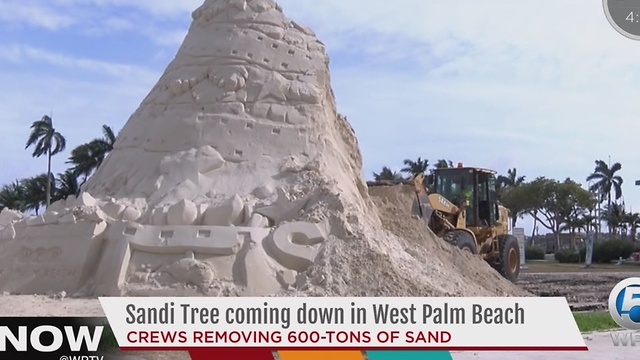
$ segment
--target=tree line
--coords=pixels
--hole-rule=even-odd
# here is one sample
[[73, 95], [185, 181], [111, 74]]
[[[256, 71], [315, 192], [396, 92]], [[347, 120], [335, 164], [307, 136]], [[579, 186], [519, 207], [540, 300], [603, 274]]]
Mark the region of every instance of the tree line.
[[[620, 175], [623, 166], [618, 162], [611, 164], [602, 160], [596, 160], [593, 171], [584, 178], [589, 185], [585, 188], [578, 182], [569, 178], [558, 180], [541, 176], [529, 181], [523, 176], [519, 175], [516, 168], [509, 169], [506, 174], [497, 176], [497, 190], [499, 201], [511, 211], [511, 226], [515, 227], [518, 220], [526, 215], [530, 216], [534, 222], [532, 239], [539, 224], [554, 235], [556, 249], [560, 249], [560, 234], [569, 232], [572, 236], [581, 231], [593, 231], [598, 238], [602, 232], [602, 222], [608, 227], [608, 238], [616, 237], [636, 241], [637, 230], [640, 226], [640, 214], [626, 209], [622, 192], [623, 179]], [[377, 181], [406, 179], [439, 168], [449, 168], [455, 166], [451, 160], [439, 159], [432, 165], [425, 159], [420, 157], [415, 160], [407, 159], [403, 161], [404, 167], [397, 173], [385, 165], [380, 172], [372, 174]]]
[[63, 152], [67, 147], [67, 140], [60, 131], [54, 127], [53, 119], [45, 114], [40, 120], [34, 121], [30, 127], [30, 131], [24, 150], [31, 149], [33, 158], [47, 157], [47, 172], [26, 178], [17, 180], [0, 188], [0, 210], [6, 208], [23, 212], [34, 211], [37, 215], [42, 208], [48, 207], [52, 202], [69, 197], [79, 195], [81, 187], [113, 149], [116, 137], [111, 127], [106, 125], [102, 125], [102, 136], [73, 148], [67, 161], [69, 168], [57, 174], [53, 172], [51, 162], [53, 157]]

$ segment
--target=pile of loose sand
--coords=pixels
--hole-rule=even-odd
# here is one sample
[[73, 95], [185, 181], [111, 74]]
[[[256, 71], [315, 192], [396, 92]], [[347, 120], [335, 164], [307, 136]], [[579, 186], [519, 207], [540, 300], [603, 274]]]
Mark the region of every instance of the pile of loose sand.
[[411, 217], [411, 209], [414, 193], [412, 187], [404, 185], [397, 186], [384, 186], [368, 188], [374, 204], [370, 211], [378, 214], [384, 230], [366, 228], [361, 230], [361, 237], [349, 240], [328, 241], [326, 251], [318, 263], [310, 272], [315, 279], [327, 279], [330, 287], [319, 286], [314, 295], [330, 296], [334, 295], [341, 296], [353, 295], [364, 296], [529, 296], [530, 294], [502, 277], [484, 261], [479, 257], [464, 252], [448, 244], [428, 230], [422, 221]]

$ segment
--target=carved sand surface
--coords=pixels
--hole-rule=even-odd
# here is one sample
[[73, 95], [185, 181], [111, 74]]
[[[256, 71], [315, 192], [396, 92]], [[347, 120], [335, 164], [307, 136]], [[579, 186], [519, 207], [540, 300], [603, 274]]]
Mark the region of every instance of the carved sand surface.
[[[119, 134], [114, 149], [77, 197], [54, 203], [43, 215], [31, 217], [5, 210], [0, 216], [0, 291], [16, 294], [39, 294], [64, 291], [76, 296], [125, 295], [296, 296], [347, 296], [523, 295], [478, 258], [467, 255], [435, 238], [418, 220], [410, 219], [411, 196], [400, 191], [402, 210], [385, 208], [389, 200], [373, 202], [363, 178], [361, 156], [353, 130], [344, 118], [338, 115], [330, 83], [329, 62], [324, 46], [310, 30], [288, 19], [272, 0], [207, 0], [193, 14], [193, 23], [175, 58]], [[405, 227], [394, 231], [388, 222], [391, 210]]]

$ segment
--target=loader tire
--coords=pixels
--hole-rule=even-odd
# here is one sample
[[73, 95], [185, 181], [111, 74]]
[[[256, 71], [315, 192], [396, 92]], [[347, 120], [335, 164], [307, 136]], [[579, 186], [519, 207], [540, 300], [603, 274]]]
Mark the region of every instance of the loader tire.
[[511, 235], [500, 235], [498, 238], [499, 261], [496, 265], [496, 269], [505, 278], [514, 283], [518, 280], [520, 268], [520, 251], [517, 238]]
[[476, 241], [472, 235], [465, 231], [459, 230], [453, 230], [448, 232], [444, 236], [444, 240], [448, 242], [448, 243], [461, 249], [469, 252], [475, 255], [478, 253]]

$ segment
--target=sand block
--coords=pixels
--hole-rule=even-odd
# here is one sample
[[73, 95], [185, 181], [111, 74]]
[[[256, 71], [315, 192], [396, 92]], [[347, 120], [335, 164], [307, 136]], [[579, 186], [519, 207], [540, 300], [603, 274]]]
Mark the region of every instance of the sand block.
[[24, 215], [20, 212], [4, 208], [1, 212], [0, 210], [0, 226], [5, 226], [18, 221], [24, 218]]
[[60, 215], [58, 212], [54, 211], [48, 211], [43, 214], [44, 223], [47, 224], [52, 224], [57, 223], [60, 217]]
[[148, 226], [127, 222], [115, 222], [109, 229], [107, 233], [107, 242], [96, 281], [95, 295], [118, 295], [126, 281], [129, 262], [134, 251], [156, 254], [160, 257], [169, 254], [184, 254], [189, 252], [214, 256], [235, 256], [247, 241], [260, 245], [269, 234], [271, 229], [263, 228], [205, 226]]
[[168, 208], [167, 217], [168, 225], [176, 226], [187, 225], [192, 225], [196, 220], [198, 216], [198, 209], [196, 205], [192, 202], [188, 200], [183, 200]]
[[244, 208], [244, 204], [241, 198], [236, 194], [229, 199], [224, 203], [218, 206], [209, 206], [204, 213], [203, 222], [205, 225], [218, 226], [230, 226], [238, 224], [240, 216], [241, 216]]
[[97, 202], [95, 198], [88, 193], [84, 192], [79, 195], [75, 201], [74, 206], [77, 207], [92, 207], [97, 205]]
[[158, 226], [167, 225], [167, 213], [168, 209], [160, 207], [152, 210], [150, 222], [152, 226], [153, 225]]
[[61, 212], [65, 210], [66, 206], [66, 199], [61, 199], [63, 200], [59, 200], [51, 204], [46, 210], [46, 212], [53, 212], [53, 211], [57, 212]]
[[98, 260], [103, 234], [106, 228], [106, 223], [81, 222], [72, 225], [62, 224], [21, 227], [16, 228], [15, 239], [4, 243], [0, 256], [0, 292], [8, 292], [14, 294], [45, 294], [49, 292], [61, 292], [74, 293], [80, 289], [94, 271]]
[[140, 211], [132, 207], [126, 207], [122, 214], [122, 220], [125, 221], [135, 221], [139, 219], [142, 215]]
[[125, 205], [114, 202], [109, 202], [107, 203], [101, 207], [102, 211], [106, 213], [109, 216], [115, 219], [121, 219], [121, 217], [126, 208], [126, 206]]

